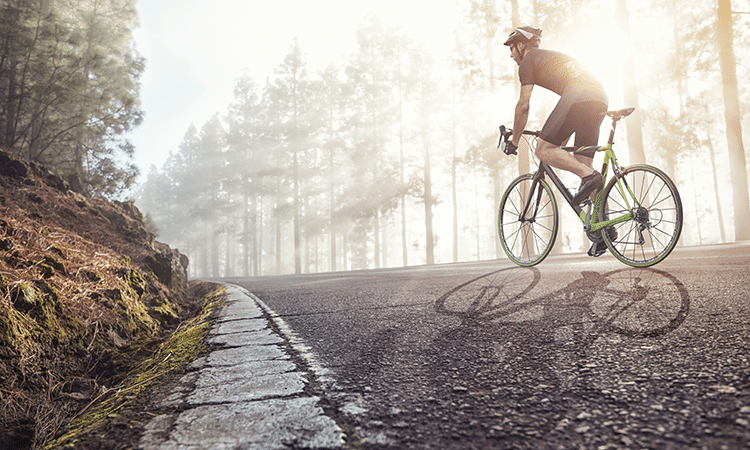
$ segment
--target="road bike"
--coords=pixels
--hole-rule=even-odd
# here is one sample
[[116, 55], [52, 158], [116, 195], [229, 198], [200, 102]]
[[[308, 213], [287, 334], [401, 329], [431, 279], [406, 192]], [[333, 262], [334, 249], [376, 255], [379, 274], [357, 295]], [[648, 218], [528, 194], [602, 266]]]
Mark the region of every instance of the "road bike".
[[[605, 153], [601, 173], [605, 181], [604, 187], [597, 192], [594, 199], [586, 199], [580, 204], [573, 204], [574, 194], [569, 191], [549, 165], [540, 160], [537, 172], [519, 176], [506, 189], [499, 204], [498, 223], [499, 237], [506, 255], [517, 265], [527, 267], [537, 265], [549, 255], [554, 245], [559, 229], [559, 214], [557, 202], [547, 179], [551, 181], [582, 222], [584, 230], [592, 240], [602, 239], [613, 256], [623, 263], [635, 267], [649, 267], [663, 261], [675, 247], [680, 236], [683, 223], [683, 209], [678, 189], [669, 176], [656, 167], [644, 164], [632, 165], [624, 168], [619, 165], [613, 148], [615, 132], [618, 122], [631, 114], [635, 107], [602, 113], [613, 119], [607, 144], [602, 146], [563, 147], [567, 152], [592, 157], [598, 152]], [[513, 131], [501, 125], [499, 146], [507, 154], [515, 154], [507, 144]], [[538, 140], [541, 132], [525, 130], [522, 134]], [[606, 182], [610, 168], [613, 176]]]

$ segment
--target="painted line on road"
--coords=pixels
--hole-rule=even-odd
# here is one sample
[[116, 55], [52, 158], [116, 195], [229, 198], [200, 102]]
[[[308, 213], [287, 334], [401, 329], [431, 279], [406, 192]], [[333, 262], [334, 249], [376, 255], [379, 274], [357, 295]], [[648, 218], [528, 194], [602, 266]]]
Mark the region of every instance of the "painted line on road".
[[[321, 384], [328, 398], [334, 400], [341, 405], [339, 411], [348, 416], [361, 416], [368, 412], [369, 406], [361, 394], [348, 392], [340, 389], [333, 377], [333, 372], [319, 364], [311, 349], [297, 335], [283, 318], [256, 296], [250, 292], [239, 286], [234, 286], [248, 297], [253, 299], [274, 323], [281, 334], [306, 363], [313, 374]], [[380, 445], [389, 445], [394, 444], [384, 430], [371, 430], [355, 427], [356, 433], [362, 443]], [[367, 309], [383, 309], [400, 308], [414, 304], [393, 307], [364, 308]], [[298, 317], [304, 315], [294, 315]]]
[[232, 285], [237, 289], [250, 298], [263, 310], [274, 323], [279, 331], [290, 345], [307, 364], [309, 368], [317, 379], [325, 386], [329, 386], [335, 382], [331, 377], [331, 372], [320, 365], [311, 351], [310, 347], [306, 345], [302, 339], [300, 339], [283, 318], [256, 296], [240, 286]]

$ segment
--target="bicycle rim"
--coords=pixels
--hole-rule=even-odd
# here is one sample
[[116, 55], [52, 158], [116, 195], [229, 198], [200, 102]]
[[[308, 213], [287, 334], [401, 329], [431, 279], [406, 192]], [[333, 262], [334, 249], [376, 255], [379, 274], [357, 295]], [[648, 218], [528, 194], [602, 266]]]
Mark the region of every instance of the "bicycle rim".
[[[634, 218], [614, 226], [617, 233], [616, 237], [603, 230], [602, 235], [611, 253], [622, 262], [633, 267], [647, 267], [655, 265], [667, 257], [677, 244], [683, 224], [683, 213], [681, 201], [677, 188], [668, 176], [657, 168], [645, 165], [625, 167], [622, 177], [622, 186], [627, 197], [627, 203], [618, 188], [617, 179], [612, 179], [605, 189], [603, 206], [600, 212], [600, 220], [603, 220], [604, 212], [608, 212], [608, 217], [612, 219], [632, 212]], [[626, 189], [625, 184], [630, 188], [630, 192]]]
[[543, 180], [539, 180], [534, 190], [531, 205], [528, 211], [523, 211], [533, 185], [532, 174], [526, 174], [514, 180], [505, 192], [499, 205], [498, 224], [499, 237], [505, 253], [513, 262], [521, 266], [528, 267], [538, 264], [546, 258], [553, 248], [558, 228], [558, 210], [555, 198], [548, 184]]

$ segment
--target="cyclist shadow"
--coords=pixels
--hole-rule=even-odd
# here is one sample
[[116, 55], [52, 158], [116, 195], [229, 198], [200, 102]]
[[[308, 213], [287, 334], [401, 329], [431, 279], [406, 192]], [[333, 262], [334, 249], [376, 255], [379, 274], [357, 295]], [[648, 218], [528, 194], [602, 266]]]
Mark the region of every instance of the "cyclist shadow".
[[572, 332], [579, 344], [589, 344], [603, 334], [614, 333], [630, 337], [651, 337], [663, 335], [675, 330], [683, 323], [690, 309], [690, 296], [683, 283], [667, 272], [651, 268], [643, 269], [625, 268], [603, 273], [587, 271], [564, 287], [551, 293], [535, 296], [532, 292], [542, 279], [538, 268], [517, 268], [513, 267], [496, 271], [477, 277], [450, 290], [436, 301], [435, 308], [438, 313], [459, 317], [462, 327], [541, 328], [554, 330], [556, 339], [564, 339]]

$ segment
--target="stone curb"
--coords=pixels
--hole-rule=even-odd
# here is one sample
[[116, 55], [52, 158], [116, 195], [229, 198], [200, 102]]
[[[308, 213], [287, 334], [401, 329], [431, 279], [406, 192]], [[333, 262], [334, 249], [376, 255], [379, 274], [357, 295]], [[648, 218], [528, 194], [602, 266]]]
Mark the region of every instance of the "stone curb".
[[[343, 431], [318, 405], [320, 397], [305, 395], [303, 390], [309, 376], [323, 375], [302, 343], [287, 328], [283, 321], [256, 297], [238, 286], [225, 284], [228, 302], [206, 340], [223, 348], [197, 360], [190, 365], [191, 372], [183, 376], [172, 391], [157, 395], [156, 406], [160, 409], [183, 409], [177, 413], [156, 416], [147, 423], [137, 447], [145, 450], [232, 449], [259, 449], [268, 450], [296, 448], [323, 449], [343, 447]], [[308, 374], [293, 362], [282, 346], [288, 342], [304, 358], [314, 373]], [[268, 316], [285, 335], [281, 336], [270, 327]]]

